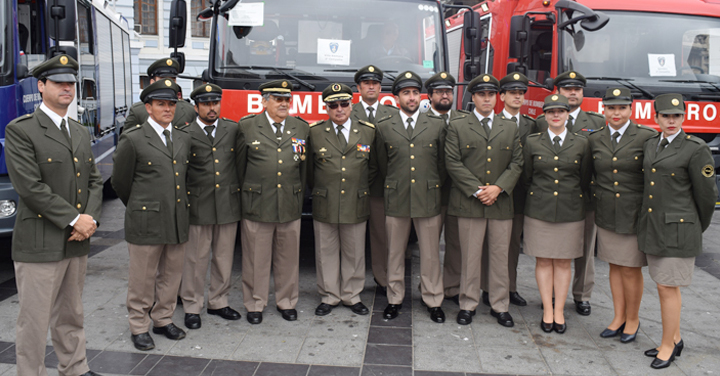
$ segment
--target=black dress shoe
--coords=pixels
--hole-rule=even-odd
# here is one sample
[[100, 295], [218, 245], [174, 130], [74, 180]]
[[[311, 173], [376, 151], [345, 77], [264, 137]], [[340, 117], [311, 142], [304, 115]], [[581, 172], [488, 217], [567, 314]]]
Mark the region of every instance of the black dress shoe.
[[287, 321], [293, 321], [297, 320], [297, 311], [294, 309], [280, 309], [278, 306], [277, 311], [281, 313], [282, 318]]
[[[677, 348], [676, 357], [680, 357], [683, 349], [684, 347], [684, 343], [682, 339], [674, 346]], [[645, 356], [651, 357], [655, 358], [658, 354], [658, 352], [657, 348], [651, 348], [653, 349], [646, 350], [644, 353]]]
[[369, 313], [369, 309], [361, 302], [359, 302], [352, 305], [345, 305], [344, 303], [344, 306], [350, 308], [351, 311], [356, 314], [361, 315], [368, 315]]
[[336, 305], [332, 305], [325, 303], [321, 303], [316, 307], [315, 311], [315, 315], [319, 316], [323, 316], [327, 315], [331, 313], [333, 308], [337, 307], [337, 303]]
[[585, 316], [589, 316], [591, 313], [591, 306], [589, 302], [590, 301], [581, 301], [575, 300], [576, 310], [578, 314]]
[[402, 304], [388, 304], [384, 310], [383, 314], [383, 318], [389, 320], [396, 318], [399, 314], [399, 309], [403, 308], [402, 307]]
[[246, 316], [247, 321], [251, 324], [259, 324], [261, 323], [263, 319], [262, 312], [248, 312]]
[[601, 332], [600, 337], [605, 338], [609, 338], [614, 337], [623, 332], [623, 331], [625, 327], [625, 323], [623, 323], [618, 329], [614, 330], [607, 328]]
[[131, 335], [132, 341], [136, 349], [144, 351], [150, 350], [156, 347], [152, 338], [147, 332], [136, 335]]
[[566, 323], [561, 324], [555, 323], [553, 323], [553, 327], [554, 331], [560, 334], [564, 334], [567, 328], [567, 327]]
[[492, 309], [491, 308], [491, 312], [490, 312], [493, 317], [497, 318], [497, 322], [501, 325], [507, 327], [513, 327], [514, 325], [514, 321], [512, 317], [509, 313], [510, 312], [497, 312]]
[[671, 355], [666, 361], [656, 357], [651, 364], [651, 368], [656, 369], [660, 369], [669, 367], [669, 366], [675, 359], [678, 349], [677, 344], [673, 349]]
[[461, 325], [468, 325], [472, 323], [472, 318], [475, 314], [477, 312], [474, 310], [471, 311], [467, 310], [460, 310], [457, 316], [457, 323]]
[[90, 371], [87, 372], [79, 376], [102, 376], [102, 375], [90, 370]]
[[228, 320], [237, 320], [241, 318], [241, 314], [228, 306], [223, 308], [217, 309], [207, 309], [208, 314], [220, 316], [222, 318]]
[[553, 330], [554, 323], [548, 323], [544, 322], [541, 318], [541, 324], [540, 326], [543, 331], [543, 332], [548, 333], [552, 332]]
[[201, 326], [201, 319], [199, 314], [190, 314], [186, 313], [184, 319], [185, 326], [189, 329], [199, 329]]
[[445, 314], [441, 308], [442, 307], [436, 307], [432, 308], [428, 307], [428, 312], [430, 312], [430, 316], [431, 320], [437, 323], [444, 323], [446, 318]]
[[163, 327], [153, 327], [153, 333], [157, 334], [161, 334], [165, 335], [168, 339], [175, 340], [180, 340], [185, 338], [186, 334], [183, 330], [179, 328], [172, 323], [171, 323]]
[[482, 296], [482, 300], [483, 304], [484, 304], [489, 307], [491, 306], [489, 299], [489, 293], [485, 291], [483, 291]]
[[631, 342], [635, 340], [639, 331], [640, 326], [640, 322], [636, 331], [636, 332], [632, 334], [627, 334], [623, 332], [621, 335], [621, 339], [620, 339], [622, 343], [627, 343]]
[[448, 297], [447, 296], [443, 299], [448, 300], [449, 300], [453, 302], [459, 306], [459, 294], [456, 294], [456, 295]]
[[510, 303], [517, 306], [527, 306], [527, 301], [523, 298], [522, 298], [518, 292], [511, 292], [509, 296], [510, 300]]

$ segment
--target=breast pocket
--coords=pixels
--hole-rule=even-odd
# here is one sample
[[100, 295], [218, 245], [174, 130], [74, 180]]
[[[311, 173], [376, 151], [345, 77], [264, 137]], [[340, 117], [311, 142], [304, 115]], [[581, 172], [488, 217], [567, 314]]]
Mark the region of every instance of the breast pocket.
[[386, 181], [384, 188], [384, 194], [385, 206], [386, 210], [391, 211], [394, 209], [398, 200], [397, 187], [397, 181]]
[[248, 213], [252, 215], [259, 215], [258, 209], [261, 196], [262, 186], [261, 184], [244, 183], [242, 190], [242, 203], [243, 211]]
[[312, 192], [312, 197], [313, 217], [320, 219], [326, 219], [328, 216], [327, 188], [319, 188], [315, 187]]
[[369, 202], [369, 188], [365, 188], [357, 191], [357, 198], [358, 196], [357, 205], [357, 218], [364, 218], [370, 215]]
[[664, 234], [666, 246], [672, 248], [678, 248], [681, 244], [683, 248], [690, 249], [695, 249], [697, 246], [697, 241], [701, 236], [700, 226], [695, 223], [697, 220], [697, 215], [693, 213], [665, 213], [665, 229]]
[[135, 226], [133, 232], [142, 237], [159, 235], [160, 223], [161, 223], [160, 212], [160, 202], [156, 201], [138, 201], [130, 204], [130, 219]]

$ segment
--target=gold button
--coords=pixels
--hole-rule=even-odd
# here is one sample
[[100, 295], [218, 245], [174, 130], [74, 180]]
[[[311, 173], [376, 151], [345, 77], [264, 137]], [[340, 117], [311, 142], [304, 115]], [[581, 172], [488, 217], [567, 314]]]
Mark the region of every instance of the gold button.
[[491, 150], [493, 148], [491, 146], [487, 146], [487, 150]]
[[345, 172], [343, 171], [346, 171], [346, 168], [344, 167], [342, 167], [341, 170], [341, 171]]
[[555, 184], [559, 184], [559, 180], [555, 180], [555, 182], [554, 180]]
[[652, 173], [655, 173], [656, 171], [655, 167], [654, 169], [653, 167], [651, 170]]
[[538, 156], [538, 160], [541, 160], [543, 158], [540, 156]]
[[650, 208], [649, 207], [648, 212], [652, 212], [652, 208]]
[[79, 195], [82, 191], [81, 189], [78, 189], [78, 190]]
[[491, 183], [486, 183], [486, 186], [489, 186], [490, 184]]
[[389, 188], [389, 185], [386, 185], [386, 188]]
[[558, 196], [558, 192], [556, 191], [552, 194], [554, 194], [554, 196]]
[[218, 172], [216, 172], [216, 176], [219, 176], [221, 174]]
[[650, 184], [652, 186], [654, 186], [655, 184], [652, 180]]
[[176, 160], [173, 160], [173, 164], [177, 164]]
[[48, 162], [52, 162], [52, 158], [48, 158], [47, 160]]
[[216, 151], [216, 148], [214, 147], [213, 146], [212, 151]]
[[486, 174], [490, 174], [491, 172], [492, 171], [488, 170], [487, 169]]
[[581, 194], [578, 196], [581, 198], [584, 196]]
[[193, 157], [197, 156], [196, 155], [196, 153], [193, 153]]
[[613, 161], [617, 161], [617, 157], [613, 157]]
[[555, 155], [554, 160], [558, 160], [559, 158], [560, 157], [556, 156]]
[[653, 196], [651, 195], [649, 195], [649, 199], [653, 199]]
[[80, 177], [80, 173], [79, 172], [75, 175], [78, 177]]
[[189, 191], [187, 191], [187, 193], [189, 196], [191, 192]]
[[218, 188], [221, 186], [218, 184], [216, 184], [215, 187]]
[[415, 183], [415, 179], [413, 179], [412, 178], [411, 183]]
[[415, 171], [415, 167], [411, 167], [411, 171]]
[[682, 224], [684, 221], [684, 219], [681, 218], [680, 221]]
[[438, 186], [440, 185], [436, 185], [436, 188], [440, 187]]
[[278, 172], [277, 175], [280, 176], [283, 174], [280, 172]]
[[181, 201], [181, 199], [177, 199], [177, 202], [180, 203]]
[[620, 184], [618, 182], [614, 182], [614, 185], [617, 186]]
[[78, 163], [76, 162], [78, 162], [78, 158], [76, 157], [74, 157], [74, 162]]
[[220, 162], [219, 161], [218, 159], [215, 159], [215, 162], [216, 164]]
[[638, 156], [635, 156], [634, 159], [637, 160], [638, 160]]
[[91, 163], [92, 159], [93, 158], [89, 158], [88, 162], [89, 160]]
[[487, 162], [491, 162], [493, 160], [491, 158], [487, 158]]
[[75, 206], [79, 209], [81, 208], [81, 204], [79, 203]]
[[277, 187], [280, 188], [281, 188], [281, 184], [278, 184]]
[[671, 176], [675, 176], [675, 174], [673, 173], [671, 173]]
[[345, 182], [346, 180], [347, 179], [343, 178], [342, 177], [341, 182]]
[[345, 191], [343, 190], [341, 190], [341, 194], [345, 194]]
[[42, 218], [42, 215], [38, 214], [38, 217], [41, 218]]
[[411, 148], [414, 148], [414, 144], [412, 142], [410, 145]]
[[434, 145], [430, 144], [429, 143], [429, 147], [432, 147]]
[[283, 149], [279, 148], [278, 147], [277, 152], [281, 152], [282, 150]]
[[619, 199], [620, 195], [619, 193], [618, 193], [616, 193], [616, 197], [618, 197]]
[[148, 165], [152, 165], [152, 162], [148, 162]]
[[346, 156], [342, 156], [341, 159], [344, 159], [342, 160], [346, 159]]
[[176, 189], [179, 190], [180, 189], [180, 185], [176, 185]]
[[530, 195], [533, 195], [533, 192], [530, 192]]
[[411, 154], [410, 159], [415, 159], [414, 155], [412, 155]]
[[558, 172], [558, 168], [556, 166], [554, 169], [554, 172]]
[[142, 210], [146, 210], [146, 207], [144, 206], [143, 205]]
[[614, 168], [613, 173], [617, 173], [618, 172], [616, 168], [615, 170]]
[[281, 160], [279, 160], [278, 163], [281, 164], [284, 162]]
[[179, 173], [177, 172], [175, 172], [175, 176], [179, 176]]

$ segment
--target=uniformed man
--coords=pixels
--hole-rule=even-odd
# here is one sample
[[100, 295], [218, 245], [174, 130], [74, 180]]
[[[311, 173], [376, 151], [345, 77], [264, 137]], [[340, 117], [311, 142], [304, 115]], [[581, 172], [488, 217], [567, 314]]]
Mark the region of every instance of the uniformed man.
[[326, 106], [329, 119], [311, 125], [308, 149], [308, 185], [312, 191], [313, 212], [316, 255], [317, 283], [322, 301], [315, 311], [318, 316], [327, 315], [341, 302], [353, 312], [360, 315], [367, 315], [370, 311], [361, 301], [359, 295], [364, 288], [365, 276], [365, 244], [366, 222], [369, 216], [370, 151], [375, 135], [375, 125], [363, 120], [350, 119], [352, 94], [350, 87], [334, 82], [321, 93]]
[[239, 123], [239, 155], [238, 164], [239, 176], [244, 177], [241, 194], [242, 204], [241, 239], [242, 249], [242, 279], [244, 304], [248, 312], [247, 319], [252, 325], [262, 323], [262, 312], [268, 302], [270, 272], [272, 265], [275, 285], [276, 308], [287, 322], [297, 320], [296, 304], [299, 292], [299, 254], [300, 222], [306, 178], [306, 145], [309, 133], [309, 125], [301, 118], [288, 116], [291, 100], [292, 83], [286, 80], [276, 80], [262, 84], [259, 88], [263, 96], [262, 104], [265, 109], [261, 114], [245, 116]]
[[[179, 71], [179, 64], [177, 60], [170, 58], [164, 58], [156, 61], [148, 67], [147, 72], [151, 84], [159, 80], [165, 79], [169, 79], [175, 82]], [[193, 106], [189, 103], [180, 99], [177, 103], [174, 117], [171, 124], [178, 126], [187, 125], [194, 121], [196, 116]], [[148, 119], [148, 113], [145, 108], [145, 104], [141, 101], [133, 104], [128, 112], [125, 122], [125, 128], [131, 128], [138, 124], [142, 124]]]
[[[375, 282], [385, 295], [387, 286], [387, 237], [385, 229], [385, 217], [383, 199], [383, 188], [384, 178], [375, 172], [370, 188], [370, 216], [368, 222], [371, 253], [371, 263]], [[360, 96], [360, 101], [352, 106], [351, 118], [355, 121], [363, 120], [374, 124], [378, 120], [392, 114], [397, 114], [398, 109], [392, 106], [380, 104], [378, 99], [382, 89], [381, 84], [383, 77], [383, 71], [372, 65], [358, 69], [354, 77]]]
[[172, 316], [176, 306], [176, 299], [181, 280], [189, 225], [189, 205], [186, 184], [186, 177], [191, 141], [187, 132], [174, 126], [172, 122], [177, 101], [178, 86], [171, 79], [162, 79], [145, 88], [140, 96], [150, 117], [143, 123], [127, 129], [120, 138], [114, 157], [114, 166], [111, 181], [114, 189], [126, 207], [125, 220], [125, 235], [130, 257], [127, 304], [129, 324], [134, 345], [138, 350], [149, 350], [154, 348], [154, 341], [147, 331], [152, 320], [154, 334], [162, 334], [173, 341], [185, 338], [185, 332], [173, 324]]
[[445, 321], [445, 315], [441, 308], [443, 292], [439, 254], [439, 239], [442, 222], [441, 213], [441, 188], [446, 176], [443, 145], [445, 132], [445, 125], [441, 118], [429, 113], [420, 113], [419, 108], [422, 82], [418, 74], [408, 71], [398, 75], [391, 88], [400, 106], [400, 113], [391, 115], [378, 121], [376, 132], [376, 148], [380, 172], [385, 178], [385, 190], [384, 197], [388, 243], [388, 285], [387, 292], [388, 304], [383, 313], [384, 319], [393, 319], [398, 316], [405, 294], [405, 252], [408, 242], [411, 223], [416, 227], [421, 256], [421, 284], [422, 302], [427, 306], [432, 320], [441, 323]]
[[[572, 291], [577, 313], [586, 316], [591, 314], [590, 300], [595, 278], [594, 260], [597, 229], [594, 220], [595, 212], [590, 193], [585, 195], [586, 216], [584, 238], [584, 251], [583, 256], [574, 260], [575, 270], [572, 286]], [[580, 108], [583, 100], [583, 91], [586, 81], [585, 77], [576, 71], [568, 71], [557, 76], [553, 81], [558, 93], [567, 97], [570, 107], [570, 112], [566, 126], [569, 132], [578, 134], [586, 137], [592, 132], [601, 128], [606, 124], [603, 115], [594, 112], [584, 111]], [[537, 126], [540, 132], [547, 130], [547, 123], [543, 114], [537, 118]]]
[[58, 372], [63, 375], [99, 375], [89, 369], [87, 362], [82, 295], [91, 237], [96, 230], [101, 211], [103, 180], [96, 166], [87, 130], [68, 115], [68, 107], [75, 99], [78, 64], [71, 56], [59, 55], [35, 67], [32, 75], [38, 79], [38, 90], [42, 96], [42, 104], [32, 113], [11, 121], [5, 130], [5, 151], [9, 177], [19, 197], [18, 210], [12, 240], [12, 251], [19, 302], [19, 309], [16, 327], [16, 362], [18, 375], [47, 375], [45, 364], [47, 335], [49, 327], [58, 362]]
[[491, 75], [483, 74], [472, 80], [466, 90], [471, 93], [475, 109], [472, 114], [451, 119], [446, 142], [446, 157], [448, 172], [452, 179], [452, 187], [448, 214], [458, 216], [462, 265], [459, 303], [461, 308], [456, 321], [462, 325], [470, 324], [480, 299], [481, 261], [485, 241], [488, 242], [489, 297], [491, 306], [491, 314], [502, 326], [511, 327], [515, 324], [508, 311], [509, 296], [508, 256], [514, 215], [512, 193], [522, 171], [523, 161], [517, 124], [494, 113], [499, 87], [499, 81]]
[[[443, 277], [444, 297], [459, 304], [460, 279], [461, 271], [461, 258], [457, 217], [447, 214], [451, 183], [451, 177], [447, 176], [442, 188], [442, 207], [441, 211], [445, 248], [443, 267]], [[469, 113], [461, 110], [452, 109], [454, 100], [453, 94], [456, 83], [455, 78], [446, 72], [439, 72], [425, 81], [431, 106], [430, 111], [444, 120], [447, 128], [450, 120], [460, 115], [465, 115]]]
[[[518, 128], [521, 146], [529, 134], [538, 132], [535, 120], [526, 114], [520, 114], [520, 110], [523, 104], [529, 81], [523, 73], [515, 72], [504, 76], [500, 81], [500, 99], [505, 105], [499, 117], [512, 120]], [[526, 306], [527, 302], [517, 291], [517, 268], [521, 245], [524, 216], [524, 207], [526, 192], [521, 184], [517, 184], [513, 190], [513, 204], [514, 208], [513, 227], [508, 257], [510, 303], [519, 306]], [[488, 288], [488, 278], [482, 277], [483, 300], [487, 294]], [[483, 268], [484, 276], [488, 276], [487, 262], [483, 254]]]
[[189, 329], [196, 329], [201, 327], [200, 313], [204, 304], [204, 290], [209, 261], [210, 263], [210, 283], [207, 314], [219, 316], [227, 320], [238, 320], [242, 316], [228, 305], [228, 295], [231, 285], [231, 276], [237, 228], [237, 224], [240, 219], [240, 187], [237, 173], [238, 133], [237, 123], [219, 117], [221, 106], [222, 88], [213, 84], [206, 84], [198, 87], [191, 93], [191, 98], [195, 103], [196, 118], [185, 130], [191, 135], [191, 155], [188, 166], [187, 181], [190, 209], [190, 223], [180, 293], [185, 313], [185, 326]]

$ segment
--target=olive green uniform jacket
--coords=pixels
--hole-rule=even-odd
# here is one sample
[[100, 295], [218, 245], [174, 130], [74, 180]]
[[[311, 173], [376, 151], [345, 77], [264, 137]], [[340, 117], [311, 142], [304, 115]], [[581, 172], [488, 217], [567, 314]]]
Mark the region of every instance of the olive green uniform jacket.
[[[520, 144], [518, 128], [514, 122], [495, 115], [489, 137], [477, 117], [473, 113], [459, 116], [451, 120], [447, 133], [445, 147], [447, 172], [452, 179], [452, 186], [448, 208], [448, 214], [455, 216], [469, 218], [512, 219], [514, 215], [512, 192], [522, 172], [523, 161], [522, 148]], [[496, 185], [503, 190], [493, 205], [486, 206], [474, 196], [479, 186]]]
[[[383, 197], [384, 191], [384, 176], [380, 175], [379, 171], [376, 170], [371, 172], [372, 178], [370, 189], [370, 197]], [[398, 109], [393, 106], [378, 104], [378, 109], [375, 115], [375, 125], [381, 119], [393, 114], [398, 114]], [[362, 107], [362, 103], [358, 103], [353, 104], [353, 105], [350, 117], [353, 121], [357, 121], [361, 120], [365, 121], [369, 121], [364, 108]], [[375, 164], [371, 164], [371, 169], [375, 169]]]
[[[527, 137], [531, 134], [539, 132], [535, 119], [525, 114], [522, 114], [519, 121], [518, 129], [521, 146], [525, 145]], [[523, 184], [517, 184], [513, 190], [514, 214], [524, 214], [525, 202], [527, 193]], [[503, 118], [502, 114], [499, 115]]]
[[[187, 125], [196, 119], [196, 113], [193, 105], [184, 100], [178, 100], [176, 107], [175, 115], [173, 119], [172, 124], [179, 127]], [[129, 129], [145, 122], [149, 116], [143, 102], [135, 102], [129, 110], [123, 127]]]
[[713, 159], [709, 148], [704, 141], [696, 137], [687, 135], [681, 130], [674, 140], [658, 155], [656, 149], [660, 140], [660, 133], [647, 140], [644, 147], [644, 177], [645, 181], [642, 206], [638, 221], [638, 241], [640, 250], [647, 254], [664, 257], [694, 257], [702, 254], [702, 234], [710, 225], [718, 193]]
[[[441, 192], [441, 202], [442, 206], [448, 206], [450, 198], [450, 194], [452, 183], [452, 178], [448, 173], [443, 184]], [[449, 113], [448, 119], [451, 120], [457, 117], [463, 115], [467, 115], [471, 113], [464, 110], [460, 110], [452, 109]], [[449, 120], [445, 126], [446, 137], [449, 125]]]
[[381, 119], [376, 126], [376, 142], [377, 162], [381, 176], [385, 176], [384, 189], [384, 204], [386, 216], [420, 218], [439, 215], [441, 210], [441, 187], [446, 178], [446, 173], [444, 152], [445, 126], [442, 118], [426, 113], [419, 113], [411, 139], [399, 113]]
[[16, 119], [9, 123], [5, 130], [5, 155], [10, 179], [19, 197], [18, 207], [12, 240], [12, 259], [17, 262], [52, 262], [74, 257], [84, 256], [89, 253], [90, 240], [67, 242], [73, 229], [68, 225], [80, 214], [89, 214], [99, 223], [102, 205], [102, 178], [96, 166], [87, 130], [71, 118], [68, 125], [72, 146], [68, 144], [60, 130], [39, 107], [34, 113]]
[[184, 128], [191, 137], [191, 153], [187, 175], [187, 185], [190, 207], [190, 225], [202, 225], [225, 224], [237, 222], [241, 219], [240, 194], [240, 181], [237, 174], [238, 144], [238, 127], [237, 123], [224, 119], [219, 119], [215, 131], [214, 141], [210, 141], [204, 129], [205, 124], [200, 125], [196, 119], [188, 126]]
[[140, 245], [177, 244], [186, 242], [188, 238], [189, 222], [189, 203], [186, 184], [187, 167], [190, 155], [190, 137], [185, 131], [174, 126], [171, 134], [173, 145], [173, 155], [147, 120], [144, 124], [126, 129], [121, 136], [114, 157], [114, 163], [111, 181], [113, 188], [126, 207], [125, 218], [125, 238], [127, 242]]
[[592, 163], [589, 142], [586, 137], [568, 132], [559, 152], [556, 153], [551, 139], [546, 131], [529, 135], [523, 148], [524, 158], [524, 170], [522, 178], [527, 191], [525, 211], [526, 216], [548, 222], [573, 222], [585, 220], [585, 207], [583, 198], [588, 190], [592, 169]]
[[268, 121], [265, 112], [255, 115], [248, 115], [239, 121], [238, 166], [239, 176], [243, 177], [241, 197], [242, 205], [242, 218], [257, 222], [276, 223], [284, 223], [299, 219], [301, 215], [307, 170], [306, 150], [309, 133], [309, 125], [302, 119], [295, 117], [286, 118], [281, 140], [277, 140], [274, 128]]
[[366, 221], [369, 217], [370, 156], [375, 136], [375, 125], [362, 120], [352, 121], [347, 146], [341, 148], [334, 125], [330, 120], [311, 124], [308, 151], [308, 185], [312, 191], [313, 201], [313, 219], [320, 222], [336, 224], [354, 224]]
[[593, 165], [594, 185], [590, 187], [596, 204], [595, 219], [596, 225], [607, 230], [620, 234], [637, 234], [636, 228], [638, 215], [642, 203], [643, 181], [643, 148], [646, 140], [658, 133], [651, 128], [631, 122], [613, 151], [610, 128], [606, 127], [591, 133], [588, 137], [593, 158]]

